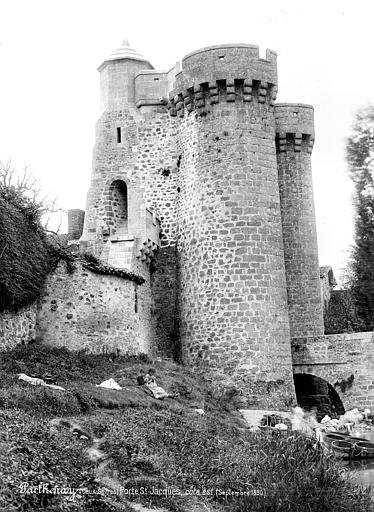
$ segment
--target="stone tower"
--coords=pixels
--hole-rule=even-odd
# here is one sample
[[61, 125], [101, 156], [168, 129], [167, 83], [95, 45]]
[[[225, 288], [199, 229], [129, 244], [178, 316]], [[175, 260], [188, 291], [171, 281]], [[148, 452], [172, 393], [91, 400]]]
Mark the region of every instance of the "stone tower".
[[189, 54], [182, 60], [182, 71], [177, 65], [169, 71], [155, 71], [147, 60], [129, 47], [127, 41], [99, 67], [101, 78], [102, 115], [97, 124], [91, 186], [88, 195], [82, 246], [109, 264], [142, 274], [146, 281], [137, 297], [143, 315], [145, 346], [180, 355], [184, 363], [207, 366], [222, 371], [241, 387], [249, 403], [266, 406], [266, 397], [272, 397], [274, 407], [289, 402], [294, 398], [290, 336], [321, 334], [322, 312], [311, 178], [310, 155], [313, 139], [313, 109], [304, 105], [275, 105], [277, 86], [276, 53], [267, 50], [266, 59], [260, 59], [258, 47], [244, 44], [208, 47]]
[[277, 104], [275, 108], [277, 155], [282, 216], [283, 234], [290, 320], [291, 337], [311, 336], [324, 334], [323, 319], [323, 307], [321, 299], [317, 239], [314, 208], [311, 163], [311, 154], [314, 142], [314, 126], [313, 109], [310, 105], [292, 104]]

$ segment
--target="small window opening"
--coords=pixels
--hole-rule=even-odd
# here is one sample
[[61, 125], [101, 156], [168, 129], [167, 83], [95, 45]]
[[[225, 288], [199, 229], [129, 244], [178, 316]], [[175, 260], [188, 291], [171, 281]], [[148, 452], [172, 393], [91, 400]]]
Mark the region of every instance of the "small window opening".
[[121, 143], [122, 139], [121, 127], [117, 127], [117, 143]]
[[159, 78], [158, 77], [154, 77], [154, 81], [159, 81]]
[[293, 116], [296, 117], [298, 114], [298, 112], [293, 112]]
[[138, 313], [138, 292], [136, 284], [135, 286], [134, 303], [134, 312], [137, 313]]
[[226, 57], [222, 55], [218, 57], [220, 61], [221, 60], [222, 60]]

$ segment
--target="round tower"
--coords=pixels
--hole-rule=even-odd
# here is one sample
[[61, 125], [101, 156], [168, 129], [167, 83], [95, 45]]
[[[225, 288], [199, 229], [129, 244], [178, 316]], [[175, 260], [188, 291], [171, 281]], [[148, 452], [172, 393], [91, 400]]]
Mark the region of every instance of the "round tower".
[[179, 254], [181, 342], [184, 362], [195, 364], [206, 361], [209, 365], [220, 369], [242, 388], [249, 403], [261, 406], [283, 406], [294, 399], [291, 359], [290, 338], [275, 141], [274, 103], [277, 89], [276, 53], [267, 50], [266, 59], [260, 59], [258, 46], [240, 44], [209, 47], [189, 54], [183, 59], [182, 70], [176, 77], [175, 88], [170, 95], [169, 112], [179, 118], [180, 165], [179, 230], [178, 250]]
[[314, 140], [314, 114], [313, 107], [309, 105], [293, 104], [276, 104], [275, 109], [277, 154], [284, 244], [291, 337], [322, 335], [324, 331], [319, 268], [311, 166], [311, 156]]
[[137, 219], [143, 215], [138, 197], [131, 191], [134, 187], [132, 172], [135, 166], [137, 156], [133, 149], [137, 142], [137, 120], [139, 115], [135, 102], [135, 78], [139, 71], [153, 69], [149, 61], [129, 46], [129, 42], [125, 39], [121, 46], [115, 51], [99, 66], [100, 78], [101, 104], [102, 114], [96, 125], [96, 138], [93, 153], [93, 170], [91, 180], [91, 186], [88, 193], [84, 230], [80, 245], [89, 249], [99, 257], [102, 253], [104, 241], [116, 232], [122, 235], [129, 232], [133, 233], [137, 231]]
[[101, 109], [102, 112], [106, 110], [119, 110], [125, 106], [130, 106], [135, 107], [135, 76], [141, 71], [154, 69], [150, 62], [135, 50], [130, 47], [128, 40], [124, 40], [121, 46], [105, 59], [98, 69], [100, 73]]

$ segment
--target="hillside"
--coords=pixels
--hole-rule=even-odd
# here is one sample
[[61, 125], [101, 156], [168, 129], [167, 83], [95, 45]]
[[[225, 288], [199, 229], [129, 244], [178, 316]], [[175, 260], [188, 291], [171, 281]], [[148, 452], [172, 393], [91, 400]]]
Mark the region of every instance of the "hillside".
[[[0, 509], [6, 512], [44, 510], [50, 512], [73, 512], [94, 510], [99, 512], [160, 510], [173, 512], [226, 511], [235, 512], [258, 511], [373, 511], [368, 493], [352, 485], [336, 463], [321, 453], [312, 442], [301, 436], [278, 438], [253, 433], [248, 430], [236, 409], [235, 397], [185, 368], [168, 361], [150, 361], [146, 356], [134, 358], [119, 357], [112, 361], [108, 358], [33, 345], [19, 348], [3, 355], [0, 365], [0, 414], [1, 420], [0, 443]], [[169, 391], [180, 392], [176, 399], [156, 400], [135, 384], [140, 367], [146, 370], [151, 366], [156, 370], [159, 384]], [[19, 372], [42, 378], [49, 373], [65, 391], [31, 385], [18, 379]], [[112, 377], [122, 386], [122, 390], [106, 390], [95, 385]], [[205, 415], [198, 414], [194, 409], [204, 409]]]

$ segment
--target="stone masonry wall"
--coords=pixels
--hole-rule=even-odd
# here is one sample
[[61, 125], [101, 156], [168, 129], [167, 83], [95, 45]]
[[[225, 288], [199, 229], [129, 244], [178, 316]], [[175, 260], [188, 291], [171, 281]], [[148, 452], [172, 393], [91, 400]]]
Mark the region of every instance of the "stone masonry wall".
[[157, 254], [154, 262], [151, 267], [152, 316], [154, 320], [155, 336], [157, 349], [162, 355], [179, 360], [181, 356], [180, 337], [179, 333], [178, 284], [178, 258], [176, 246], [171, 245], [166, 247], [161, 247]]
[[[176, 210], [178, 155], [176, 147], [176, 134], [175, 121], [166, 114], [158, 113], [142, 116], [131, 110], [121, 110], [105, 113], [97, 123], [96, 132], [96, 141], [93, 159], [94, 163], [91, 184], [87, 201], [84, 240], [95, 240], [101, 237], [101, 227], [107, 216], [110, 206], [110, 201], [105, 199], [108, 189], [113, 181], [122, 179], [127, 185], [129, 221], [129, 233], [136, 234], [142, 212], [146, 207], [155, 211], [162, 222], [163, 230], [163, 245], [175, 244], [176, 234]], [[122, 136], [121, 142], [117, 142], [117, 128], [121, 129]]]
[[229, 45], [203, 49], [188, 55], [183, 61], [183, 71], [176, 76], [176, 87], [170, 94], [169, 113], [179, 119], [180, 168], [179, 233], [178, 237], [180, 330], [183, 361], [193, 365], [208, 364], [226, 373], [242, 390], [248, 403], [265, 406], [264, 390], [270, 382], [276, 383], [275, 404], [280, 407], [294, 400], [294, 389], [291, 372], [290, 339], [275, 142], [274, 103], [277, 83], [276, 54], [268, 50], [266, 60], [259, 58], [258, 48], [250, 45]]
[[324, 379], [333, 386], [339, 395], [346, 410], [356, 407], [363, 407], [374, 408], [374, 378], [373, 374], [374, 360], [374, 332], [359, 332], [361, 333], [338, 334], [323, 336], [292, 338], [292, 352], [294, 373], [307, 373]]
[[68, 212], [68, 240], [74, 240], [79, 239], [82, 234], [83, 230], [85, 211], [78, 209], [69, 209]]
[[229, 374], [244, 393], [249, 402], [264, 406], [266, 399], [261, 386], [257, 389], [255, 382], [260, 381], [264, 384], [277, 381], [277, 392], [274, 396], [275, 403], [281, 407], [294, 396], [291, 368], [288, 315], [279, 198], [274, 139], [274, 123], [271, 107], [254, 103], [238, 105], [222, 102], [203, 118], [191, 113], [180, 122], [181, 161], [180, 228], [178, 251], [180, 258], [180, 294], [181, 340], [184, 361], [192, 365], [205, 361]]
[[[148, 353], [150, 349], [149, 331], [150, 316], [146, 313], [149, 309], [149, 303], [144, 303], [142, 288], [131, 281], [116, 276], [95, 274], [79, 265], [73, 274], [66, 271], [65, 264], [61, 263], [55, 273], [48, 278], [44, 296], [38, 308], [37, 323], [37, 340], [48, 345], [57, 346], [64, 346], [71, 350], [85, 350], [95, 353], [110, 352], [120, 348], [122, 354]], [[149, 286], [144, 295], [149, 295]]]
[[36, 321], [36, 306], [35, 304], [22, 309], [16, 313], [8, 311], [4, 311], [0, 313], [0, 351], [10, 350], [17, 346], [19, 343], [26, 344], [35, 339], [36, 335], [35, 329]]
[[[140, 223], [147, 207], [156, 213], [161, 223], [161, 245], [153, 270], [151, 301], [152, 297], [156, 346], [166, 347], [175, 336], [174, 321], [176, 314], [176, 301], [172, 298], [176, 291], [176, 270], [174, 252], [177, 235], [177, 212], [179, 155], [176, 144], [176, 121], [164, 112], [165, 108], [149, 114], [141, 115], [130, 109], [104, 113], [97, 125], [94, 164], [91, 187], [88, 196], [84, 240], [88, 240], [91, 248], [99, 256], [103, 247], [102, 226], [108, 214], [110, 206], [110, 197], [106, 198], [106, 194], [111, 183], [116, 180], [122, 180], [127, 184], [128, 206], [128, 236], [139, 237], [139, 243], [145, 242], [146, 234]], [[122, 138], [120, 143], [117, 142], [117, 127], [121, 128]], [[168, 347], [167, 352], [174, 351], [173, 347]], [[166, 272], [169, 278], [164, 279]]]
[[[89, 249], [99, 256], [103, 247], [103, 240], [102, 235], [110, 207], [110, 189], [113, 182], [117, 180], [122, 180], [127, 184], [128, 204], [128, 212], [138, 219], [140, 218], [143, 205], [137, 179], [133, 172], [136, 160], [137, 135], [136, 113], [128, 109], [119, 111], [107, 112], [101, 117], [96, 126], [96, 142], [93, 155], [93, 169], [90, 188], [88, 193], [84, 229], [81, 245], [88, 245]], [[117, 142], [117, 128], [122, 129], [122, 138], [120, 143]], [[132, 220], [129, 214], [128, 227], [132, 228], [131, 224]]]
[[138, 139], [137, 157], [134, 171], [140, 181], [140, 185], [144, 191], [144, 195], [147, 206], [156, 212], [161, 222], [162, 232], [161, 242], [163, 247], [175, 245], [177, 236], [177, 202], [179, 194], [178, 189], [178, 180], [180, 156], [177, 145], [177, 124], [175, 119], [171, 118], [167, 113], [159, 114], [158, 113], [146, 115], [139, 120], [137, 133]]

